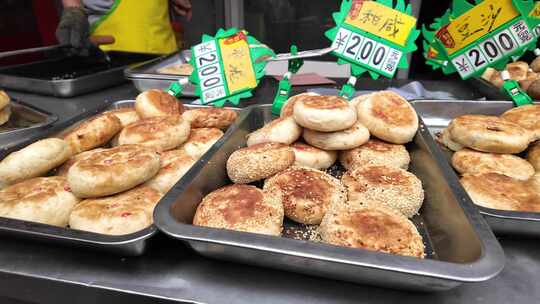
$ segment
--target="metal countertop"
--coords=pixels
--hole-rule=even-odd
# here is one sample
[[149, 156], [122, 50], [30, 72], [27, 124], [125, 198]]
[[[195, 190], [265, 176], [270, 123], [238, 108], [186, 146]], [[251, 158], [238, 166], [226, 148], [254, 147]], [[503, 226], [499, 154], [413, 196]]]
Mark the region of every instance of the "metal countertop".
[[[535, 239], [503, 238], [501, 242], [507, 257], [506, 267], [498, 277], [487, 282], [463, 285], [447, 292], [425, 294], [391, 290], [336, 281], [286, 272], [207, 259], [197, 255], [178, 242], [171, 240], [160, 234], [151, 244], [147, 254], [141, 257], [123, 258], [91, 252], [0, 237], [2, 245], [0, 251], [0, 296], [36, 303], [154, 303], [169, 303], [169, 301], [204, 303], [381, 303], [491, 303], [536, 303], [540, 297], [538, 283], [540, 276], [540, 243]], [[14, 92], [9, 92], [12, 96], [48, 110], [59, 116], [60, 122], [83, 110], [90, 111], [106, 99], [113, 100], [132, 98], [138, 93], [130, 84], [70, 99], [61, 99]], [[473, 94], [459, 83], [427, 81], [423, 84], [430, 90], [451, 91], [463, 99], [471, 99]], [[262, 96], [274, 94], [276, 81], [266, 79], [249, 105], [255, 103]], [[377, 86], [387, 85], [390, 81], [380, 81]], [[0, 303], [13, 303], [0, 297]], [[371, 87], [367, 80], [363, 85]], [[294, 89], [300, 91], [307, 87]]]

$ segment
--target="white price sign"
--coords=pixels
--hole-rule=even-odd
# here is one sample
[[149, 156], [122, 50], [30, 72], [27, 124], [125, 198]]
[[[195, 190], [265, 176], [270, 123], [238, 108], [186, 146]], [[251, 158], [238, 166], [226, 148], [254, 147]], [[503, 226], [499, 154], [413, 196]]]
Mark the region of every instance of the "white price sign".
[[513, 53], [521, 47], [529, 43], [533, 40], [533, 33], [522, 19], [505, 28], [494, 35], [484, 40], [480, 43], [470, 48], [465, 52], [457, 56], [453, 57], [451, 61], [454, 66], [462, 78], [466, 78], [490, 64], [504, 57]]
[[359, 65], [368, 67], [388, 77], [393, 77], [396, 71], [403, 52], [393, 48], [357, 33], [355, 33], [344, 28], [340, 28], [332, 44], [335, 49], [334, 52], [343, 56], [355, 62]]
[[202, 98], [206, 103], [226, 96], [226, 92], [224, 84], [224, 76], [219, 63], [219, 56], [216, 49], [216, 44], [214, 40], [197, 45], [193, 48], [194, 52], [195, 60], [197, 66]]

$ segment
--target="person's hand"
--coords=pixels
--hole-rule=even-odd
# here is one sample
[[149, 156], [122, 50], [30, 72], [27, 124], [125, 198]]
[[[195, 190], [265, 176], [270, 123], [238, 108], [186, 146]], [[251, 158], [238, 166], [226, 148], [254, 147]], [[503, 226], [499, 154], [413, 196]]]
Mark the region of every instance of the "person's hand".
[[56, 31], [56, 36], [60, 44], [65, 44], [70, 45], [77, 50], [83, 50], [88, 48], [90, 43], [89, 40], [89, 23], [86, 15], [83, 9], [79, 7], [66, 7], [63, 11], [60, 21]]
[[186, 17], [187, 21], [191, 20], [192, 14], [192, 10], [191, 1], [189, 0], [172, 0], [173, 8], [176, 14]]

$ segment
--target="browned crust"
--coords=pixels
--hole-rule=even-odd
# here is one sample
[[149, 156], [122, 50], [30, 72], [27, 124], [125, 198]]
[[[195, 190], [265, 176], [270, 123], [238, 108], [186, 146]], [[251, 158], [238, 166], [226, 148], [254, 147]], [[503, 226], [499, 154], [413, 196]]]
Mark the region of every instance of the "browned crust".
[[416, 122], [416, 114], [405, 99], [396, 93], [385, 91], [387, 92], [380, 92], [372, 95], [369, 99], [372, 104], [371, 112], [373, 116], [389, 124], [396, 126], [409, 126]]
[[528, 70], [529, 67], [527, 63], [522, 61], [515, 61], [517, 62], [513, 62], [506, 65], [506, 69], [509, 73], [512, 80], [514, 80], [518, 81], [526, 79], [527, 74]]
[[50, 177], [39, 177], [26, 180], [8, 187], [0, 191], [0, 203], [5, 207], [11, 207], [24, 200], [28, 204], [34, 204], [38, 205], [44, 201], [57, 195], [57, 192], [64, 191], [72, 192], [71, 191], [65, 177], [55, 176]]
[[278, 235], [281, 228], [283, 213], [279, 209], [280, 205], [268, 200], [271, 197], [266, 197], [263, 191], [253, 186], [247, 185], [229, 185], [216, 190], [205, 196], [199, 205], [193, 220], [194, 225], [234, 230], [272, 234], [271, 231]]
[[103, 113], [87, 120], [64, 136], [64, 138], [70, 145], [74, 153], [79, 153], [102, 145], [107, 142], [122, 129], [122, 125], [119, 119], [115, 115], [108, 113]]
[[9, 96], [5, 91], [1, 90], [0, 91], [0, 110], [4, 109], [5, 107], [9, 105], [10, 101], [10, 97]]
[[187, 141], [188, 142], [195, 142], [206, 143], [211, 141], [215, 141], [221, 138], [224, 134], [220, 129], [216, 128], [196, 128], [191, 130], [190, 135]]
[[131, 167], [139, 167], [150, 161], [153, 161], [157, 156], [156, 150], [140, 145], [123, 145], [92, 154], [85, 158], [75, 163], [81, 170], [96, 171], [106, 171], [111, 172], [118, 171], [118, 173], [122, 173], [127, 163]]
[[[148, 103], [164, 116], [169, 115], [181, 115], [185, 110], [183, 104], [178, 101], [175, 97], [163, 91], [155, 89], [151, 89], [143, 93], [143, 98], [145, 98]], [[144, 109], [138, 109], [136, 110], [144, 112]], [[144, 117], [144, 113], [138, 113]], [[136, 103], [136, 108], [138, 108], [137, 105]]]
[[337, 204], [346, 200], [346, 192], [339, 180], [321, 171], [309, 168], [301, 167], [292, 167], [281, 172], [266, 180], [264, 187], [265, 192], [271, 192], [275, 194], [280, 198], [283, 205], [286, 216], [296, 221], [307, 224], [319, 224], [323, 216], [332, 203]]
[[540, 105], [526, 105], [514, 108], [507, 111], [501, 115], [502, 120], [503, 119], [517, 124], [524, 128], [534, 132], [536, 136], [540, 136]]
[[409, 256], [420, 258], [424, 258], [424, 247], [422, 239], [416, 228], [408, 219], [394, 211], [383, 207], [371, 207], [367, 208], [347, 209], [346, 208], [330, 210], [323, 220], [321, 227], [321, 234], [323, 241], [334, 245], [378, 251], [394, 254]]
[[471, 174], [466, 174], [460, 180], [465, 189], [468, 193], [475, 204], [494, 209], [519, 211], [540, 212], [540, 199], [534, 188], [526, 181], [518, 180], [502, 174], [490, 172], [491, 173]]
[[297, 150], [313, 153], [318, 153], [322, 151], [326, 152], [325, 150], [317, 148], [307, 144], [300, 142], [296, 142], [292, 144], [291, 143], [291, 147]]
[[531, 137], [530, 132], [517, 124], [512, 122], [495, 116], [481, 115], [463, 115], [453, 119], [448, 128], [451, 139], [461, 145], [485, 152], [504, 153], [518, 153], [524, 150], [527, 146]]
[[73, 213], [78, 217], [94, 220], [104, 217], [115, 217], [128, 218], [138, 212], [144, 212], [151, 218], [154, 207], [158, 202], [162, 195], [156, 190], [149, 187], [141, 186], [128, 191], [115, 195], [102, 198], [88, 199], [82, 201], [73, 209]]
[[101, 148], [91, 150], [87, 151], [77, 154], [73, 156], [61, 166], [57, 169], [56, 174], [58, 176], [66, 176], [70, 168], [78, 161], [82, 159], [85, 159], [91, 155], [97, 152], [105, 151], [107, 149]]
[[237, 117], [237, 113], [234, 111], [229, 109], [217, 108], [210, 107], [206, 108], [193, 109], [186, 111], [183, 115], [184, 118], [191, 123], [191, 128], [215, 128], [226, 129], [235, 121]]
[[240, 149], [232, 153], [227, 162], [227, 172], [232, 181], [236, 183], [248, 183], [266, 178], [286, 169], [294, 163], [295, 157], [294, 151], [289, 146], [276, 143], [262, 143]]
[[526, 180], [532, 176], [535, 171], [532, 165], [520, 157], [508, 154], [503, 154], [480, 152], [468, 149], [462, 149], [462, 150], [455, 152], [452, 157], [452, 165], [460, 174], [472, 174], [494, 172], [502, 174], [519, 179]]
[[295, 102], [300, 102], [307, 108], [327, 110], [330, 109], [336, 109], [345, 108], [349, 106], [347, 101], [341, 97], [337, 96], [305, 95], [298, 98]]
[[408, 217], [414, 216], [418, 211], [422, 204], [424, 197], [421, 181], [413, 174], [397, 167], [385, 166], [370, 166], [366, 167], [360, 166], [347, 171], [342, 177], [342, 181], [348, 190], [348, 205], [361, 205], [366, 206], [373, 202], [377, 202], [400, 212]]
[[[189, 128], [188, 124], [183, 122], [183, 118], [180, 116], [160, 116], [158, 117], [154, 117], [142, 119], [125, 127], [119, 135], [118, 142], [121, 144], [140, 144], [154, 146], [160, 149], [167, 150], [176, 147], [169, 147], [170, 144], [182, 144], [188, 137], [188, 130], [186, 130], [185, 137], [182, 142], [176, 142], [180, 139], [176, 138], [181, 135], [177, 129], [184, 126]], [[167, 139], [169, 139], [173, 142], [168, 143]]]

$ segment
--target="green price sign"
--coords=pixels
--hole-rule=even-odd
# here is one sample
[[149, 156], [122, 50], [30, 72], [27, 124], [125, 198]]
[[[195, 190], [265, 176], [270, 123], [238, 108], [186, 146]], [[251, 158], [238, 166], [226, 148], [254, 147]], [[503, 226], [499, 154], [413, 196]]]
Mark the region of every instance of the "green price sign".
[[325, 33], [326, 37], [332, 41], [333, 54], [338, 57], [338, 64], [351, 64], [351, 74], [358, 76], [367, 71], [375, 79], [382, 75], [392, 79], [398, 68], [407, 68], [408, 64], [406, 54], [412, 52], [417, 49], [415, 42], [421, 32], [416, 29], [416, 19], [411, 16], [411, 5], [405, 6], [404, 0], [398, 0], [394, 8], [392, 0], [365, 1], [361, 0], [343, 0], [340, 11], [333, 14], [333, 18], [337, 25]]
[[251, 91], [256, 88], [260, 80], [264, 75], [264, 71], [267, 61], [256, 61], [261, 57], [271, 57], [275, 56], [273, 51], [243, 31], [232, 28], [227, 30], [220, 29], [215, 36], [203, 35], [201, 43], [191, 48], [192, 54], [190, 63], [195, 68], [189, 79], [196, 87], [195, 94], [200, 97], [203, 104], [211, 103], [216, 106], [223, 106], [227, 100], [237, 106], [241, 98], [247, 98], [252, 96]]
[[521, 57], [528, 50], [533, 50], [536, 45], [537, 36], [534, 31], [540, 20], [535, 14], [535, 4], [533, 0], [494, 0], [476, 1], [476, 5], [464, 0], [454, 0], [452, 7], [441, 17], [428, 27], [423, 27], [424, 45], [424, 54], [427, 63], [435, 69], [440, 67], [445, 74], [457, 72], [464, 79], [481, 76], [487, 67], [503, 69], [510, 59]]

